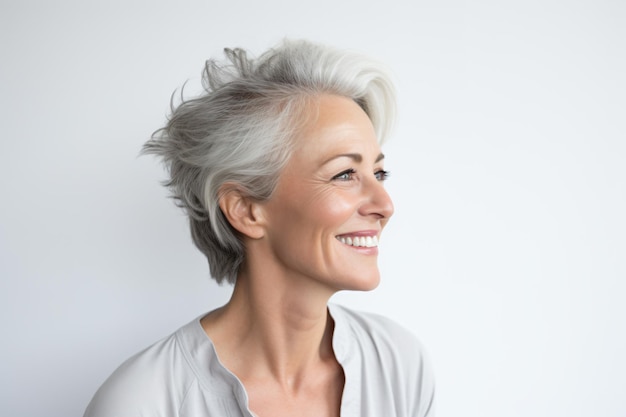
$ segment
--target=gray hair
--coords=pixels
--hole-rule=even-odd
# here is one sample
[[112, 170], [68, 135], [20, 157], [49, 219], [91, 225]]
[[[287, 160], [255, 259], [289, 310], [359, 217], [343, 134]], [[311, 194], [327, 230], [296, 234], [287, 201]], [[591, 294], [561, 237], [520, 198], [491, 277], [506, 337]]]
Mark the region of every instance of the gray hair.
[[380, 64], [358, 54], [338, 50], [304, 41], [286, 41], [253, 60], [243, 49], [225, 49], [226, 62], [207, 60], [203, 73], [203, 92], [199, 96], [171, 105], [171, 114], [166, 125], [155, 132], [141, 152], [160, 156], [169, 171], [170, 179], [165, 182], [177, 204], [188, 213], [193, 241], [208, 260], [211, 275], [219, 284], [225, 280], [233, 284], [245, 256], [245, 248], [237, 231], [231, 226], [219, 207], [220, 189], [226, 183], [235, 184], [250, 197], [262, 201], [269, 199], [278, 181], [279, 174], [290, 157], [297, 131], [305, 123], [308, 103], [323, 93], [351, 98], [364, 110], [372, 122], [380, 143], [384, 141], [391, 129], [395, 114], [395, 93], [390, 79]]

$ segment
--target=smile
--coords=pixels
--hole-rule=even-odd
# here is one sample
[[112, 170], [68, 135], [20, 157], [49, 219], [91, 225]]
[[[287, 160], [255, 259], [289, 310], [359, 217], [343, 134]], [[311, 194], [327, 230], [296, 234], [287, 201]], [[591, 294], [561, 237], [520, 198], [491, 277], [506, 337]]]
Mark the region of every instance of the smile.
[[377, 247], [379, 242], [377, 236], [364, 236], [358, 237], [360, 236], [350, 237], [338, 236], [337, 239], [342, 243], [350, 246], [357, 247]]

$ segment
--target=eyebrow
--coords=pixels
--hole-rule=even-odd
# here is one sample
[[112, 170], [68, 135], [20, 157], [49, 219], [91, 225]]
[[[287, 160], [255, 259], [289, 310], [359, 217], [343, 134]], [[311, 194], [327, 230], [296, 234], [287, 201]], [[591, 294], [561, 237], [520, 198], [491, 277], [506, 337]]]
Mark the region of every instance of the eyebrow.
[[[342, 154], [336, 155], [326, 160], [321, 164], [324, 165], [335, 159], [343, 157], [347, 157], [353, 160], [358, 163], [362, 162], [363, 158], [361, 154], [355, 153], [345, 153], [347, 154]], [[375, 163], [377, 163], [384, 159], [385, 157], [383, 153], [380, 153], [377, 158], [376, 157]]]

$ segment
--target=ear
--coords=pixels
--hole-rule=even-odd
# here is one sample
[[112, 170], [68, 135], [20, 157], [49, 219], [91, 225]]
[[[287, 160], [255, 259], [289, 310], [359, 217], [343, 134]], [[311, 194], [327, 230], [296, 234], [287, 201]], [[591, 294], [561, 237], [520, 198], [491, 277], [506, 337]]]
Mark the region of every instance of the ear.
[[264, 236], [263, 219], [262, 214], [258, 202], [244, 194], [243, 191], [237, 184], [228, 183], [221, 186], [218, 194], [219, 198], [219, 205], [222, 212], [232, 227], [247, 237], [254, 239], [259, 239]]

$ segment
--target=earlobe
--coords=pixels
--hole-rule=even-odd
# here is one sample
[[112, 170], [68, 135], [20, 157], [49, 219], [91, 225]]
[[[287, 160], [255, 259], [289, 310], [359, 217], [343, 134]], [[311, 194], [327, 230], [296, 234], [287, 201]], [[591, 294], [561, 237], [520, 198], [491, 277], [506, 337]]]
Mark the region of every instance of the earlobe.
[[233, 228], [242, 234], [253, 239], [259, 239], [264, 236], [264, 232], [262, 218], [257, 202], [245, 195], [237, 185], [229, 184], [225, 184], [220, 188], [219, 197], [219, 205], [222, 212]]

